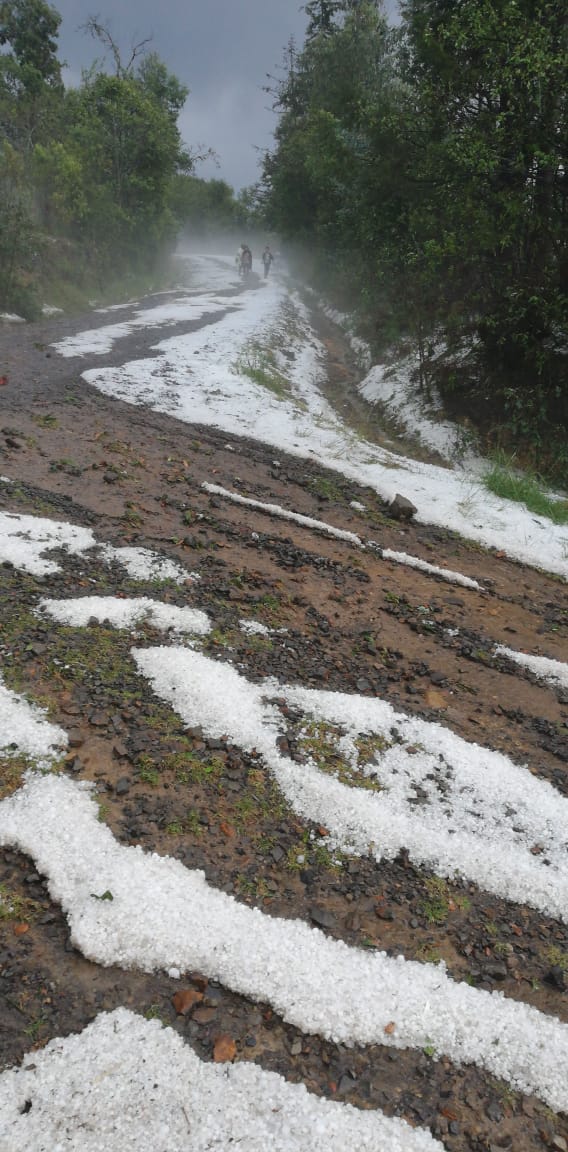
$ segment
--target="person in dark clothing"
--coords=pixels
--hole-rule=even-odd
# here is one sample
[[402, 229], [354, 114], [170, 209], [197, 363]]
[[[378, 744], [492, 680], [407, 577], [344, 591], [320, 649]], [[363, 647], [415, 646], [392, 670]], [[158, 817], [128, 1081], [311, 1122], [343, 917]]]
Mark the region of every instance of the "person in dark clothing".
[[268, 277], [271, 265], [274, 259], [269, 246], [267, 244], [262, 255], [262, 261], [264, 268], [264, 274], [265, 278]]
[[249, 246], [245, 244], [242, 246], [241, 253], [241, 273], [244, 278], [252, 271], [252, 253]]

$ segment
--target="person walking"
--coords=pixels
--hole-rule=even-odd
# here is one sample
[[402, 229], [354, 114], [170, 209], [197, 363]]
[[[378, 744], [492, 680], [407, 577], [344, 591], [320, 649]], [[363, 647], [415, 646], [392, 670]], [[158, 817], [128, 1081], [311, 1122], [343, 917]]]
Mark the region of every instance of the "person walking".
[[262, 261], [264, 268], [264, 275], [266, 279], [268, 277], [271, 265], [274, 259], [273, 255], [268, 244], [266, 246], [262, 255]]
[[242, 244], [241, 264], [240, 266], [241, 270], [241, 276], [246, 279], [252, 270], [252, 253], [249, 246], [246, 244]]

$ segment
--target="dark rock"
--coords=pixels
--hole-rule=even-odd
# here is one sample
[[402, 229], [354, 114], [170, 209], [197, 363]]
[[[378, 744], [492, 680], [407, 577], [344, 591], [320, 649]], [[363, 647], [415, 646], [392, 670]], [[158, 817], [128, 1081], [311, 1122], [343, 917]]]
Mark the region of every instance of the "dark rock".
[[495, 980], [501, 980], [506, 979], [508, 972], [506, 964], [498, 961], [489, 961], [483, 965], [483, 976], [489, 976]]
[[126, 777], [121, 777], [117, 782], [115, 789], [116, 796], [125, 795], [130, 791], [131, 785], [129, 779]]
[[128, 758], [129, 755], [128, 750], [124, 744], [120, 741], [115, 741], [113, 744], [113, 755], [120, 759], [124, 758]]
[[501, 1107], [497, 1101], [490, 1101], [485, 1110], [487, 1118], [495, 1123], [500, 1123], [503, 1118], [503, 1113]]
[[394, 498], [388, 506], [388, 515], [395, 519], [402, 521], [411, 521], [417, 511], [416, 506], [409, 500], [397, 492]]
[[568, 974], [560, 965], [553, 965], [543, 978], [549, 984], [557, 988], [561, 991], [566, 991], [568, 988]]
[[93, 712], [89, 717], [89, 721], [91, 725], [102, 728], [108, 726], [108, 717], [106, 713], [102, 712]]
[[362, 677], [357, 680], [356, 685], [357, 691], [361, 693], [371, 691], [371, 685], [368, 679]]
[[325, 909], [315, 907], [310, 908], [310, 920], [318, 926], [327, 929], [331, 929], [336, 927], [336, 920], [333, 914]]
[[353, 1090], [356, 1083], [356, 1081], [349, 1073], [342, 1075], [342, 1076], [339, 1082], [337, 1090], [337, 1095], [343, 1095]]

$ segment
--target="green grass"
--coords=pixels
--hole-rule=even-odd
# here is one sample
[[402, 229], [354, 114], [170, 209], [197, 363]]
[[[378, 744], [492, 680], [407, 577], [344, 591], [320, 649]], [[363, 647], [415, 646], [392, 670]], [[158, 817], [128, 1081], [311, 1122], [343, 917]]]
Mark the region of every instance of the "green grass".
[[528, 473], [520, 473], [514, 469], [512, 460], [504, 457], [499, 457], [484, 478], [484, 483], [488, 490], [500, 497], [524, 504], [529, 511], [547, 518], [560, 525], [568, 524], [568, 499], [562, 500], [554, 499], [547, 491], [538, 476]]
[[271, 349], [265, 347], [254, 341], [249, 341], [233, 366], [234, 370], [240, 375], [246, 376], [255, 383], [269, 390], [279, 399], [283, 399], [289, 391], [288, 383], [285, 377], [277, 368], [274, 354]]

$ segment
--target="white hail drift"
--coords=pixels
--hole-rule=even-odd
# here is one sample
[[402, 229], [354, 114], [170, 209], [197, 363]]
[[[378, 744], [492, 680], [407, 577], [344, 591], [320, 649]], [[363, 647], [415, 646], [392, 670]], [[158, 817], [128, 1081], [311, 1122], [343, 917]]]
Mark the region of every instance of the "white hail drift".
[[[300, 921], [275, 918], [240, 903], [208, 884], [202, 872], [189, 870], [176, 860], [118, 844], [110, 829], [98, 820], [98, 807], [87, 786], [53, 775], [32, 777], [20, 791], [0, 803], [0, 846], [10, 845], [30, 855], [39, 871], [47, 877], [51, 897], [60, 903], [69, 920], [72, 941], [86, 957], [100, 964], [175, 972], [197, 971], [254, 1000], [270, 1004], [289, 1024], [343, 1044], [387, 1044], [401, 1048], [430, 1046], [458, 1063], [472, 1063], [509, 1082], [515, 1090], [537, 1094], [554, 1109], [568, 1109], [568, 1026], [527, 1005], [450, 980], [442, 965], [423, 964], [351, 948]], [[107, 892], [113, 899], [99, 899]]]
[[[256, 749], [265, 759], [289, 804], [304, 818], [324, 825], [331, 833], [332, 841], [348, 851], [392, 859], [405, 847], [412, 858], [445, 877], [464, 876], [498, 896], [527, 903], [544, 912], [568, 920], [568, 801], [552, 786], [501, 754], [463, 740], [445, 727], [397, 712], [385, 701], [360, 696], [290, 687], [273, 680], [261, 685], [251, 684], [231, 666], [182, 647], [132, 650], [138, 669], [148, 677], [157, 695], [171, 705], [188, 726], [200, 725], [209, 738], [224, 736], [247, 751]], [[349, 786], [321, 770], [314, 759], [302, 765], [280, 754], [276, 741], [284, 723], [276, 707], [266, 699], [279, 696], [302, 709], [307, 717], [343, 727], [346, 735], [345, 753], [355, 761], [357, 735], [380, 734], [387, 748], [364, 768], [378, 782], [380, 792]], [[539, 844], [539, 855], [530, 851]]]

